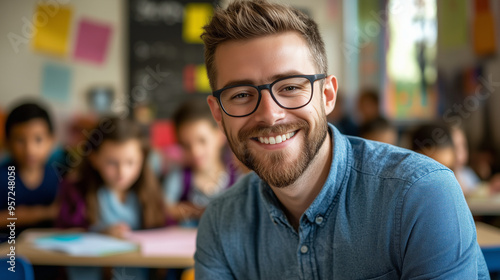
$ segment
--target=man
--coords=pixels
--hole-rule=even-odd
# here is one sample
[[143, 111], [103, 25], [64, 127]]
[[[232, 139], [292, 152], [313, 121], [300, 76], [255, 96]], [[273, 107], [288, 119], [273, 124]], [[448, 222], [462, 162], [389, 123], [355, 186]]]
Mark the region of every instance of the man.
[[344, 136], [326, 122], [326, 116], [335, 106], [337, 83], [335, 76], [327, 75], [325, 49], [316, 24], [303, 14], [291, 8], [262, 1], [233, 2], [224, 10], [217, 10], [202, 36], [206, 47], [205, 56], [210, 83], [214, 91], [208, 102], [215, 120], [225, 132], [231, 147], [239, 160], [254, 171], [240, 180], [230, 189], [210, 204], [200, 222], [195, 257], [196, 279], [464, 279], [489, 279], [485, 263], [476, 239], [474, 223], [459, 186], [450, 170], [426, 157], [392, 146]]

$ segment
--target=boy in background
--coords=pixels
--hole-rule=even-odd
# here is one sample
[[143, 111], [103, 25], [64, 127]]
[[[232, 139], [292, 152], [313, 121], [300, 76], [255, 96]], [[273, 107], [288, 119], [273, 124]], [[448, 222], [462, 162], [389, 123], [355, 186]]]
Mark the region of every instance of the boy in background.
[[435, 160], [452, 170], [454, 169], [456, 161], [456, 156], [451, 131], [447, 125], [439, 123], [431, 123], [422, 125], [416, 128], [412, 135], [412, 150], [425, 155]]
[[398, 134], [396, 128], [386, 119], [382, 117], [378, 117], [364, 124], [360, 129], [360, 135], [361, 137], [369, 140], [376, 141], [393, 145], [398, 145]]
[[225, 164], [232, 161], [223, 158], [226, 141], [225, 135], [219, 130], [216, 123], [213, 119], [209, 108], [205, 100], [192, 99], [182, 104], [174, 114], [173, 119], [177, 135], [177, 139], [183, 150], [185, 162], [182, 169], [172, 171], [167, 177], [163, 185], [165, 193], [168, 214], [178, 223], [185, 226], [196, 226], [205, 208], [211, 200], [234, 183], [235, 179], [235, 165]]
[[[46, 110], [36, 103], [25, 103], [13, 109], [6, 118], [5, 129], [6, 146], [10, 155], [10, 159], [0, 166], [2, 185], [0, 196], [3, 201], [0, 205], [0, 217], [1, 223], [0, 242], [5, 242], [10, 234], [10, 230], [7, 226], [9, 217], [16, 217], [15, 226], [16, 237], [23, 230], [30, 227], [50, 227], [58, 212], [57, 205], [55, 201], [59, 182], [57, 172], [49, 165], [48, 160], [54, 146], [54, 130], [50, 117]], [[15, 171], [13, 188], [9, 189], [8, 173]], [[9, 209], [8, 201], [14, 208]]]

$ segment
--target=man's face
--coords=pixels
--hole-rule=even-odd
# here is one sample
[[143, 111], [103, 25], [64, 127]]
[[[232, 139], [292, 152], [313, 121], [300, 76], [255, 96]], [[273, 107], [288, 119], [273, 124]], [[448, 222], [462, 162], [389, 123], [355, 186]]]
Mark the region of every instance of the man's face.
[[[219, 107], [215, 97], [209, 97], [208, 101], [215, 119], [224, 130], [226, 134], [230, 145], [237, 158], [249, 168], [253, 170], [265, 181], [273, 187], [285, 187], [295, 182], [306, 169], [317, 153], [326, 138], [328, 128], [325, 115], [333, 110], [336, 87], [336, 79], [332, 76], [328, 76], [325, 80], [325, 90], [321, 86], [321, 81], [315, 81], [313, 98], [307, 106], [295, 110], [283, 109], [273, 100], [268, 90], [262, 90], [262, 98], [256, 111], [249, 116], [237, 118], [226, 115]], [[249, 84], [259, 85], [273, 82], [278, 77], [305, 74], [316, 74], [317, 72], [306, 43], [299, 35], [293, 32], [276, 35], [261, 37], [254, 39], [242, 41], [231, 41], [221, 44], [217, 49], [215, 55], [215, 66], [217, 70], [216, 87], [220, 89], [230, 84]]]

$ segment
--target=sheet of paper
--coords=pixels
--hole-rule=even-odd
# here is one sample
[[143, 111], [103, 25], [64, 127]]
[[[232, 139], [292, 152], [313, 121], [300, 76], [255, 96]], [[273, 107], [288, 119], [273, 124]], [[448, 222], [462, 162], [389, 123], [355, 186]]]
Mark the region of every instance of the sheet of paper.
[[96, 22], [88, 19], [81, 19], [78, 26], [78, 31], [74, 55], [75, 59], [84, 60], [96, 63], [101, 64], [105, 61], [112, 30], [111, 25]]
[[41, 249], [58, 251], [77, 256], [100, 256], [121, 253], [137, 250], [137, 245], [131, 242], [110, 237], [109, 236], [95, 233], [70, 233], [66, 234], [57, 234], [36, 238], [33, 242], [36, 247]]
[[190, 43], [203, 43], [200, 37], [203, 31], [203, 26], [207, 24], [213, 13], [213, 8], [211, 4], [207, 3], [188, 3], [185, 7], [184, 13], [183, 32], [183, 38], [185, 42]]
[[159, 120], [154, 122], [151, 126], [150, 133], [151, 145], [155, 148], [161, 149], [172, 145], [176, 143], [175, 131], [174, 126], [172, 122], [168, 120]]
[[32, 42], [34, 50], [60, 56], [66, 55], [68, 50], [69, 34], [71, 20], [73, 12], [71, 7], [58, 5], [56, 6], [48, 4], [38, 4], [32, 22], [31, 28], [32, 27], [34, 36]]
[[69, 101], [71, 80], [72, 76], [72, 71], [69, 67], [62, 65], [51, 63], [47, 63], [43, 65], [42, 74], [42, 86], [41, 91], [42, 95], [50, 100], [55, 101], [61, 103], [66, 103]]
[[198, 92], [203, 93], [207, 93], [211, 92], [211, 90], [208, 77], [206, 68], [204, 64], [203, 64], [196, 66], [195, 81], [196, 88]]
[[132, 232], [127, 238], [128, 240], [139, 243], [141, 254], [144, 256], [170, 256], [189, 257], [193, 257], [196, 249], [196, 237], [197, 231], [196, 229], [175, 227], [169, 227], [167, 228], [137, 231]]
[[438, 4], [440, 7], [438, 10], [438, 38], [440, 46], [444, 48], [455, 48], [465, 46], [468, 42], [467, 6], [468, 2], [464, 0], [440, 0]]

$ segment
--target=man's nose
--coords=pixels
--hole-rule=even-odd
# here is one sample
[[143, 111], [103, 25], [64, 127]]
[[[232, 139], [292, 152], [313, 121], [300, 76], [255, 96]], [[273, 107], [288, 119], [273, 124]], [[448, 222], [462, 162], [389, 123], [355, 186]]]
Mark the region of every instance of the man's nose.
[[256, 121], [261, 122], [267, 125], [273, 125], [284, 118], [286, 113], [284, 108], [280, 107], [276, 102], [271, 95], [269, 90], [266, 89], [261, 91], [261, 98], [260, 103], [257, 109], [252, 116]]

